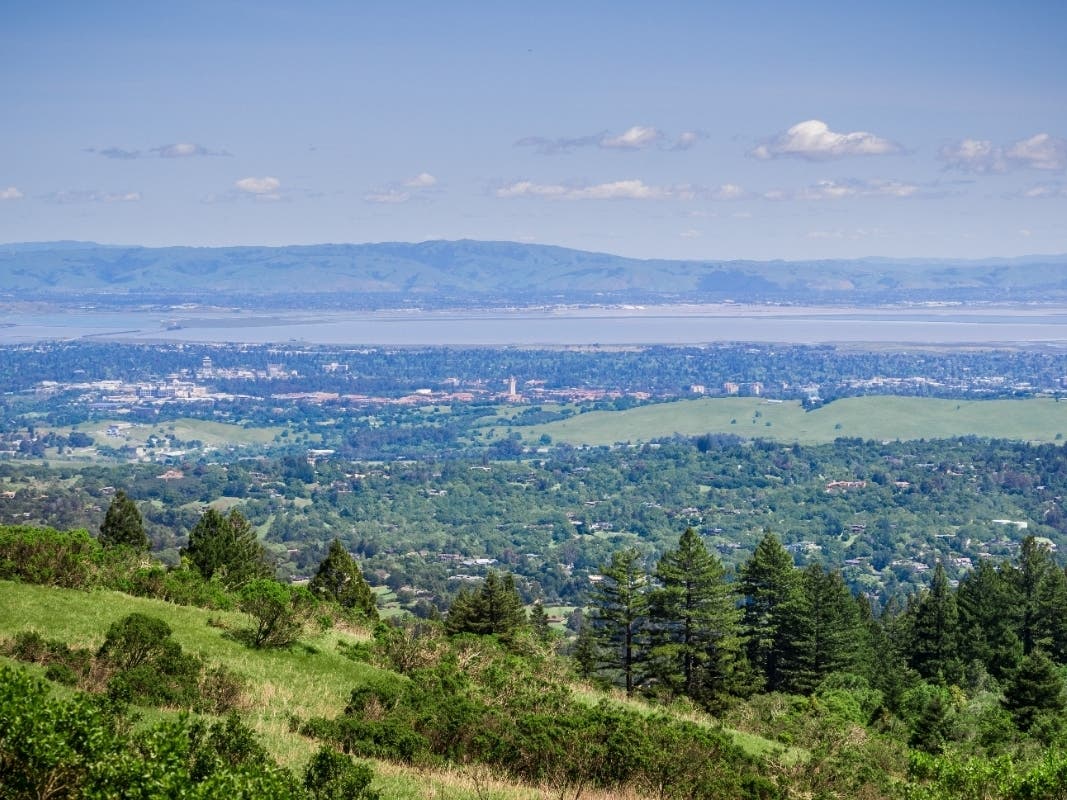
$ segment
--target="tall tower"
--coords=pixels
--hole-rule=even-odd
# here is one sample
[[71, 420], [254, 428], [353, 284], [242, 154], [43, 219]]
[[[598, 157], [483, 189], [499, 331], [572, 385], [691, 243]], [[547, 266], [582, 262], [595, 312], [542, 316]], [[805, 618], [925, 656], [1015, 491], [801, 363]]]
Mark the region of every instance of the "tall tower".
[[511, 399], [517, 397], [517, 382], [515, 376], [510, 376], [508, 380], [508, 395]]

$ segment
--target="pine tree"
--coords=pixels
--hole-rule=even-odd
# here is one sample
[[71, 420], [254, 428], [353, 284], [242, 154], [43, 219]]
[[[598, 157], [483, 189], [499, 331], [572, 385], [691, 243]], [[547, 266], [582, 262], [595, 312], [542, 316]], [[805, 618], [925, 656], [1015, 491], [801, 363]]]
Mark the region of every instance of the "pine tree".
[[739, 590], [743, 597], [741, 628], [750, 665], [769, 692], [787, 688], [791, 672], [802, 662], [806, 632], [796, 628], [804, 622], [805, 600], [791, 556], [772, 533], [767, 532], [748, 561], [741, 568]]
[[544, 643], [551, 641], [553, 634], [550, 626], [548, 617], [545, 611], [542, 603], [538, 601], [532, 607], [529, 614], [530, 628], [536, 638], [540, 641]]
[[459, 592], [450, 607], [446, 620], [446, 629], [451, 633], [494, 634], [506, 638], [527, 624], [526, 615], [512, 576], [509, 572], [502, 579], [495, 571], [490, 570], [478, 590], [473, 591], [465, 587]]
[[99, 541], [103, 547], [127, 546], [139, 551], [146, 551], [150, 545], [145, 531], [142, 517], [136, 505], [123, 490], [118, 490], [110, 504], [100, 528]]
[[1040, 543], [1032, 536], [1027, 536], [1021, 545], [1018, 565], [1013, 572], [1015, 585], [1022, 611], [1019, 634], [1026, 655], [1040, 648], [1062, 662], [1067, 660], [1067, 577], [1054, 562], [1047, 545]]
[[956, 595], [958, 612], [960, 657], [965, 666], [979, 662], [989, 674], [1000, 680], [1012, 675], [1023, 655], [1023, 648], [1017, 632], [1021, 627], [1022, 604], [1010, 574], [996, 568], [987, 560], [982, 560], [976, 569], [966, 575], [960, 582]]
[[680, 693], [701, 702], [726, 691], [739, 655], [738, 611], [725, 580], [725, 572], [719, 560], [708, 552], [702, 540], [692, 528], [687, 528], [680, 539], [677, 548], [664, 554], [657, 565], [655, 575], [658, 585], [649, 596], [650, 660], [655, 678], [674, 693]]
[[317, 572], [310, 582], [308, 588], [316, 597], [338, 603], [343, 608], [354, 611], [369, 620], [376, 621], [378, 617], [375, 595], [365, 580], [358, 564], [338, 539], [334, 539], [329, 548], [327, 555], [319, 565]]
[[958, 614], [954, 596], [949, 586], [943, 565], [938, 562], [930, 588], [922, 594], [914, 609], [911, 633], [912, 639], [909, 663], [924, 679], [955, 683], [961, 678], [962, 671], [958, 653]]
[[834, 672], [852, 672], [869, 658], [867, 632], [860, 615], [860, 609], [839, 572], [824, 570], [820, 565], [811, 564], [802, 572], [802, 586], [806, 599], [804, 606], [807, 619], [808, 646], [811, 650], [804, 660], [808, 670], [806, 675], [794, 676], [791, 682], [802, 692], [811, 692], [824, 677]]
[[228, 587], [237, 586], [255, 578], [269, 577], [272, 571], [267, 561], [265, 552], [250, 524], [235, 508], [225, 517], [213, 508], [208, 508], [190, 533], [188, 544], [183, 553], [206, 580], [218, 575]]
[[601, 581], [595, 585], [592, 600], [592, 618], [598, 644], [605, 659], [602, 667], [611, 673], [620, 675], [627, 694], [631, 696], [643, 677], [639, 670], [647, 655], [645, 637], [646, 632], [648, 599], [647, 592], [647, 576], [641, 564], [641, 554], [635, 547], [613, 553], [610, 564], [602, 570]]
[[1060, 713], [1064, 710], [1063, 681], [1052, 662], [1041, 650], [1035, 650], [1024, 658], [1010, 681], [1005, 688], [1003, 705], [1011, 714], [1016, 724], [1021, 730], [1028, 731], [1041, 713]]

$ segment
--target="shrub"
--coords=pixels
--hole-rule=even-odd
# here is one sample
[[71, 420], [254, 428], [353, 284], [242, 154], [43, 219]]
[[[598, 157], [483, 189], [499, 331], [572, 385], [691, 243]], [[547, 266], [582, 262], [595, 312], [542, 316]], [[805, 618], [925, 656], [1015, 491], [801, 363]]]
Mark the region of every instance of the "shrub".
[[252, 616], [255, 624], [254, 628], [244, 632], [244, 636], [251, 646], [258, 648], [283, 647], [290, 645], [296, 640], [314, 609], [315, 603], [314, 597], [304, 587], [292, 587], [271, 579], [261, 578], [249, 582], [240, 591], [240, 608]]
[[369, 785], [373, 779], [373, 771], [365, 764], [355, 762], [349, 757], [324, 746], [317, 751], [306, 768], [304, 779], [304, 785], [313, 800], [379, 800], [379, 793], [370, 789]]
[[54, 585], [69, 588], [88, 588], [93, 582], [94, 566], [100, 551], [100, 544], [84, 530], [60, 531], [45, 527], [19, 526], [0, 526], [0, 578], [45, 585]]

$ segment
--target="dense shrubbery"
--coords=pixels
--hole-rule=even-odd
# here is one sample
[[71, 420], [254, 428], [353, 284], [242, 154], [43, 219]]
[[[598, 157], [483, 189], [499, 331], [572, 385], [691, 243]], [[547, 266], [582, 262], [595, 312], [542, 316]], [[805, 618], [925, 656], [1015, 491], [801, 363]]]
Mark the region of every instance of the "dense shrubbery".
[[[539, 653], [534, 639], [514, 634], [506, 647], [494, 637], [459, 635], [447, 640], [426, 623], [396, 634], [391, 626], [380, 626], [374, 655], [396, 665], [398, 639], [409, 642], [406, 676], [358, 687], [341, 717], [306, 721], [303, 732], [333, 742], [350, 753], [417, 763], [484, 763], [508, 778], [551, 788], [556, 793], [580, 794], [582, 787], [631, 788], [661, 797], [682, 798], [778, 797], [776, 786], [759, 776], [756, 763], [741, 752], [721, 730], [660, 715], [645, 715], [616, 703], [583, 704], [572, 696], [558, 660]], [[420, 657], [413, 657], [412, 649], [421, 649]]]
[[179, 644], [172, 639], [169, 626], [158, 618], [134, 613], [112, 624], [102, 645], [96, 653], [84, 648], [72, 648], [63, 642], [47, 639], [34, 630], [22, 631], [0, 649], [17, 660], [44, 665], [48, 679], [93, 691], [106, 690], [106, 695], [116, 702], [184, 709], [217, 714], [232, 710], [242, 704], [242, 681], [225, 666], [217, 665], [209, 668], [197, 657], [184, 652]]
[[68, 698], [52, 697], [45, 685], [22, 671], [0, 666], [0, 784], [5, 800], [101, 800], [120, 797], [130, 800], [155, 800], [162, 797], [204, 800], [332, 800], [339, 797], [376, 800], [376, 795], [368, 791], [369, 770], [338, 754], [321, 752], [312, 760], [303, 783], [272, 760], [247, 727], [235, 715], [211, 724], [182, 717], [130, 734], [130, 721], [114, 706], [82, 693]]

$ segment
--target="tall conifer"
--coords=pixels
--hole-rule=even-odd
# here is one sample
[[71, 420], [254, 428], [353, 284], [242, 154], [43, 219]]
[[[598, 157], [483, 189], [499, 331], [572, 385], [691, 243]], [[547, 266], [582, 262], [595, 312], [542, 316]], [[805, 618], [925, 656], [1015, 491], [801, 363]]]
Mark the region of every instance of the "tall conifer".
[[701, 702], [726, 690], [739, 656], [739, 614], [725, 579], [724, 567], [707, 549], [702, 540], [692, 528], [687, 528], [680, 539], [677, 548], [664, 554], [657, 565], [655, 575], [658, 585], [651, 593], [649, 614], [651, 641], [650, 659], [656, 678], [676, 693], [681, 693]]

